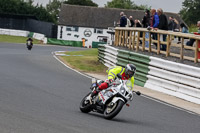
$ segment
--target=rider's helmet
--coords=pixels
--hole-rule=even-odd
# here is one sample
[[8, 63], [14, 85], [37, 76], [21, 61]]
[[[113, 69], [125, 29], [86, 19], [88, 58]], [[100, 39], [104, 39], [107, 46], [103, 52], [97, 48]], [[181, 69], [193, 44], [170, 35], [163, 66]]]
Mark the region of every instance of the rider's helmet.
[[125, 68], [125, 74], [129, 79], [130, 77], [131, 79], [132, 75], [133, 77], [136, 71], [136, 66], [132, 64], [127, 64]]

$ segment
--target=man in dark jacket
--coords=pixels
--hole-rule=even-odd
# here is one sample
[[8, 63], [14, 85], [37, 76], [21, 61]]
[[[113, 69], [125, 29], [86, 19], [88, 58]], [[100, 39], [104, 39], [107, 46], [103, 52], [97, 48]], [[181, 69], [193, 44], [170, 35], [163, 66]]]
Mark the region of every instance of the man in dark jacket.
[[[167, 18], [165, 14], [163, 14], [163, 11], [160, 7], [158, 10], [157, 8], [157, 12], [159, 17], [159, 22], [158, 29], [164, 30], [168, 30], [168, 22]], [[161, 50], [167, 51], [166, 50], [166, 45], [165, 44], [161, 44]], [[166, 40], [167, 35], [163, 34], [163, 41], [167, 41]]]
[[124, 12], [121, 12], [120, 15], [121, 16], [120, 21], [120, 27], [126, 27], [127, 23], [127, 19], [124, 14]]

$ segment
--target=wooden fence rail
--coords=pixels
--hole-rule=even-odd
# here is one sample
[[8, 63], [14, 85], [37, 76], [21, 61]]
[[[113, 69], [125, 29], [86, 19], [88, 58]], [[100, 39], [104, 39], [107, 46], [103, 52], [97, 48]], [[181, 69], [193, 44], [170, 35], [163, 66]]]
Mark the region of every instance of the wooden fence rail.
[[[195, 62], [196, 63], [200, 62], [200, 36], [198, 35], [191, 34], [187, 33], [183, 33], [170, 31], [158, 30], [150, 30], [150, 31], [144, 28], [134, 28], [116, 27], [115, 30], [115, 40], [114, 44], [115, 46], [119, 46], [126, 47], [132, 50], [139, 51], [139, 50], [143, 51], [154, 52], [158, 54], [164, 54], [167, 56], [165, 57], [171, 56], [180, 58], [182, 60], [190, 60]], [[184, 40], [186, 39], [194, 39], [195, 41], [194, 46], [187, 46]], [[180, 37], [181, 39], [181, 43], [177, 45], [177, 42], [174, 42], [174, 37]], [[161, 44], [166, 46], [166, 51], [160, 50]], [[152, 34], [157, 34], [157, 40], [152, 39]], [[186, 54], [187, 50], [189, 50], [191, 54], [192, 51], [192, 57], [187, 55]], [[154, 44], [152, 43], [157, 43], [157, 48], [153, 48], [151, 44]], [[164, 34], [166, 37], [166, 41], [161, 41], [163, 40], [162, 38]], [[148, 47], [145, 47], [145, 42], [147, 43], [148, 41]], [[179, 51], [178, 53], [176, 52], [172, 52], [175, 50], [173, 49], [177, 49], [174, 51]], [[149, 36], [145, 36], [147, 32]]]

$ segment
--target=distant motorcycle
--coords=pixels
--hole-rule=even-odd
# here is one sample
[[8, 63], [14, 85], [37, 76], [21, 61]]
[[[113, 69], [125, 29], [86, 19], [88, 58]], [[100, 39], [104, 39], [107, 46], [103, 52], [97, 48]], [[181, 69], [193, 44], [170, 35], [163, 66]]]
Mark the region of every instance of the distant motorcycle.
[[[133, 92], [137, 94], [138, 95], [142, 94], [138, 91], [137, 92], [133, 91], [132, 84], [130, 80], [122, 80], [120, 74], [117, 75], [118, 78], [113, 82], [111, 84], [108, 88], [99, 92], [97, 96], [91, 97], [91, 92], [85, 96], [82, 100], [80, 104], [80, 109], [83, 113], [87, 113], [92, 112], [90, 111], [97, 112], [103, 114], [105, 119], [111, 119], [115, 117], [121, 110], [122, 108], [125, 104], [128, 106], [130, 105], [126, 103], [129, 101], [132, 101], [133, 97]], [[91, 87], [92, 91], [94, 91], [97, 86], [97, 84], [100, 84], [105, 81], [92, 79], [93, 83]]]
[[30, 37], [27, 41], [26, 45], [28, 50], [31, 50], [33, 46], [32, 40], [33, 41]]

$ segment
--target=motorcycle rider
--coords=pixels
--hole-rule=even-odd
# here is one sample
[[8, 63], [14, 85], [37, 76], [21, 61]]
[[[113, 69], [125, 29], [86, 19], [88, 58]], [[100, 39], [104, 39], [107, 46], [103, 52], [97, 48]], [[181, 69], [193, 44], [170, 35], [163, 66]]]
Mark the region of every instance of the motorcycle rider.
[[120, 74], [122, 76], [122, 80], [127, 80], [131, 78], [132, 87], [133, 89], [134, 83], [134, 75], [136, 71], [136, 69], [135, 65], [131, 64], [127, 64], [125, 68], [124, 68], [120, 66], [114, 66], [110, 68], [106, 71], [108, 74], [108, 79], [104, 81], [106, 82], [101, 83], [92, 93], [91, 96], [92, 97], [98, 94], [98, 92], [109, 87], [112, 82], [117, 78], [117, 74]]
[[32, 43], [33, 41], [31, 38], [30, 36], [26, 41], [28, 45], [28, 42], [29, 40], [32, 46], [34, 44]]

